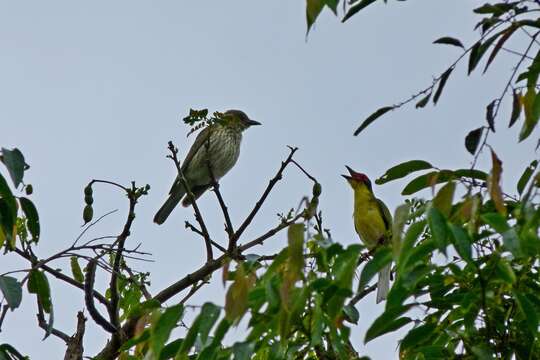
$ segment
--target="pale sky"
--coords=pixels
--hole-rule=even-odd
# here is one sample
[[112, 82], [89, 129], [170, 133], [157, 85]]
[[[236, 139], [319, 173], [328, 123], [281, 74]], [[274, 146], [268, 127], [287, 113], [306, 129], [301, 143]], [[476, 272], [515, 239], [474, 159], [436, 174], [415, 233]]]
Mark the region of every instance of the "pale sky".
[[[269, 1], [151, 2], [126, 0], [85, 2], [61, 1], [0, 1], [0, 146], [21, 148], [31, 168], [24, 179], [35, 188], [33, 198], [41, 216], [42, 237], [36, 253], [43, 258], [70, 245], [82, 228], [83, 186], [92, 178], [152, 185], [151, 193], [140, 202], [129, 244], [142, 243], [142, 249], [153, 254], [154, 263], [135, 263], [137, 269], [151, 272], [151, 290], [155, 293], [204, 263], [204, 248], [200, 239], [182, 226], [185, 219], [193, 220], [191, 210], [177, 209], [164, 227], [152, 224], [152, 216], [165, 198], [176, 172], [166, 156], [167, 140], [174, 140], [184, 155], [193, 139], [185, 136], [187, 129], [180, 120], [192, 108], [207, 108], [211, 111], [239, 108], [264, 125], [246, 131], [239, 163], [220, 183], [235, 225], [241, 222], [287, 154], [286, 144], [300, 147], [296, 159], [322, 183], [321, 210], [335, 240], [347, 245], [359, 241], [352, 225], [352, 195], [347, 183], [339, 176], [348, 165], [375, 178], [400, 161], [423, 158], [442, 168], [469, 167], [471, 158], [462, 144], [468, 131], [484, 124], [485, 105], [500, 94], [512, 65], [513, 56], [504, 54], [484, 77], [477, 72], [467, 79], [464, 65], [455, 70], [437, 107], [415, 110], [413, 106], [387, 114], [358, 137], [351, 136], [362, 119], [381, 106], [398, 102], [425, 87], [461, 53], [459, 48], [431, 44], [433, 40], [446, 35], [459, 37], [468, 46], [477, 37], [472, 31], [475, 22], [470, 1], [412, 1], [375, 4], [343, 24], [326, 9], [305, 42], [305, 1]], [[35, 319], [35, 298], [24, 293], [22, 307], [8, 315], [0, 335], [0, 343], [8, 342], [33, 359], [62, 359], [66, 347], [54, 336], [42, 342], [43, 333]], [[297, 206], [299, 199], [311, 192], [311, 185], [295, 168], [290, 168], [240, 242], [246, 242], [279, 222], [275, 214]], [[523, 145], [515, 146], [519, 129], [505, 130], [508, 116], [504, 108], [493, 143], [503, 162], [505, 184], [513, 184], [530, 158], [534, 135]], [[375, 359], [397, 358], [397, 334], [390, 334], [363, 346], [364, 331], [382, 311], [371, 295], [359, 303], [360, 322], [351, 335], [358, 351]], [[55, 326], [71, 334], [76, 323], [76, 311], [83, 307], [83, 293], [49, 277], [55, 309]], [[95, 214], [120, 209], [90, 232], [90, 236], [119, 234], [127, 205], [124, 197], [109, 187], [95, 186]], [[213, 194], [208, 193], [199, 202], [214, 238], [225, 240], [220, 211]], [[202, 288], [190, 303], [199, 305], [208, 300], [223, 304], [225, 292], [217, 274], [211, 285]], [[400, 194], [405, 181], [375, 187], [375, 193], [393, 209], [405, 200]], [[107, 335], [89, 319], [85, 339], [86, 355], [93, 355], [103, 346]], [[285, 233], [268, 240], [264, 246], [252, 250], [259, 254], [271, 254], [286, 245]], [[0, 273], [26, 266], [14, 255], [2, 256]], [[64, 262], [52, 265], [70, 271]], [[490, 164], [485, 154], [480, 164]]]

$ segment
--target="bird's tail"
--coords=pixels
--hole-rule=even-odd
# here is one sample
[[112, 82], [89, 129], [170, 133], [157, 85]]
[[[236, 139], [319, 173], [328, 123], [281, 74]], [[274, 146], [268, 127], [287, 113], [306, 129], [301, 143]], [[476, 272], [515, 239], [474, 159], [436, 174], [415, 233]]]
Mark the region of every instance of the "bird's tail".
[[376, 303], [379, 303], [387, 298], [387, 295], [389, 291], [390, 285], [391, 263], [387, 265], [379, 272], [378, 279], [377, 290]]
[[164, 222], [169, 216], [174, 209], [179, 203], [181, 199], [185, 194], [183, 187], [175, 189], [169, 196], [165, 202], [158, 211], [154, 217], [153, 221], [161, 226]]

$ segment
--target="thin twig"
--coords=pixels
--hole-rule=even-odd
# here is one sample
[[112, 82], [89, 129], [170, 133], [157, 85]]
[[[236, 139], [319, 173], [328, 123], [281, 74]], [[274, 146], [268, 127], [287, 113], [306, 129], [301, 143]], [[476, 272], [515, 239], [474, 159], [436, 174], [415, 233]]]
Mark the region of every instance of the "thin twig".
[[[76, 280], [65, 274], [42, 263], [39, 268], [49, 273], [55, 277], [67, 283], [84, 291], [84, 285]], [[95, 299], [106, 306], [108, 306], [109, 302], [104, 296], [93, 289], [92, 294]], [[31, 262], [34, 261], [30, 255], [15, 247], [15, 252], [22, 257]]]
[[303, 217], [303, 213], [299, 213], [293, 218], [291, 220], [285, 221], [281, 223], [272, 229], [268, 231], [262, 235], [250, 241], [245, 244], [238, 247], [239, 253], [241, 253], [246, 250], [257, 245], [261, 245], [267, 239], [273, 236], [280, 231], [288, 227], [294, 223], [298, 220]]
[[286, 160], [282, 162], [281, 166], [277, 173], [270, 181], [267, 187], [257, 202], [255, 206], [247, 217], [235, 233], [231, 240], [233, 249], [235, 248], [238, 240], [249, 225], [260, 209], [273, 188], [278, 181], [282, 179], [283, 172], [287, 166], [291, 163], [293, 156], [298, 149], [299, 148], [293, 147], [289, 147], [290, 151], [289, 155]]
[[[200, 230], [193, 225], [187, 221], [185, 221], [185, 228], [187, 228], [204, 238], [204, 235], [201, 230]], [[227, 249], [226, 249], [216, 242], [212, 240], [210, 240], [211, 244], [222, 252], [225, 253], [227, 252]]]
[[208, 168], [212, 181], [212, 186], [217, 198], [224, 217], [225, 223], [225, 230], [228, 235], [229, 239], [229, 251], [232, 251], [231, 244], [231, 240], [234, 234], [234, 229], [230, 217], [227, 206], [223, 198], [221, 193], [219, 184], [216, 180], [209, 162]]
[[112, 324], [115, 328], [119, 328], [119, 311], [118, 306], [119, 300], [118, 287], [117, 283], [120, 270], [120, 265], [122, 261], [122, 253], [124, 249], [126, 239], [128, 238], [133, 221], [135, 218], [135, 207], [137, 202], [136, 189], [134, 182], [132, 185], [132, 189], [126, 191], [129, 199], [129, 209], [125, 225], [117, 240], [117, 250], [114, 259], [110, 282], [110, 306], [108, 307], [110, 320]]
[[185, 178], [177, 156], [178, 150], [170, 140], [168, 143], [168, 148], [171, 153], [168, 157], [172, 159], [177, 169], [179, 179], [182, 184], [186, 190], [187, 195], [192, 207], [193, 207], [195, 213], [195, 217], [201, 228], [204, 238], [207, 256], [207, 263], [213, 259], [213, 253], [210, 235], [206, 226], [195, 198], [191, 191], [190, 187]]
[[65, 342], [67, 344], [68, 344], [70, 337], [70, 336], [63, 332], [59, 330], [54, 328], [50, 329], [48, 328], [49, 326], [46, 321], [44, 315], [44, 311], [42, 305], [39, 300], [38, 298], [37, 301], [38, 309], [37, 318], [39, 327], [53, 335], [59, 338]]

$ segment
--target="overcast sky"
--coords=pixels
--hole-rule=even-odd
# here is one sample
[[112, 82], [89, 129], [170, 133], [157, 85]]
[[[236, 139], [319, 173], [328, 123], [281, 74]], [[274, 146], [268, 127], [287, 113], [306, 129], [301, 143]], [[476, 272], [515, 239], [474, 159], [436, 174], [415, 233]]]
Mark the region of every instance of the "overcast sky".
[[[322, 184], [321, 206], [326, 223], [335, 240], [347, 245], [359, 241], [352, 225], [352, 195], [341, 175], [346, 164], [375, 178], [391, 166], [408, 159], [425, 159], [442, 168], [468, 167], [471, 159], [462, 145], [468, 131], [484, 124], [485, 105], [500, 94], [511, 66], [512, 54], [497, 60], [486, 76], [475, 74], [467, 80], [463, 65], [454, 72], [437, 107], [420, 110], [409, 108], [387, 114], [358, 137], [351, 135], [362, 119], [381, 106], [398, 102], [431, 83], [432, 76], [441, 73], [460, 52], [458, 48], [430, 44], [445, 34], [459, 37], [468, 45], [476, 38], [471, 29], [477, 20], [470, 11], [472, 1], [412, 1], [375, 4], [343, 25], [326, 9], [305, 42], [305, 1], [267, 1], [153, 2], [128, 0], [83, 2], [63, 1], [0, 1], [0, 146], [21, 148], [31, 166], [25, 180], [35, 185], [33, 198], [41, 215], [42, 237], [36, 253], [43, 258], [70, 245], [80, 231], [84, 185], [92, 178], [152, 185], [151, 193], [140, 202], [129, 244], [142, 243], [142, 249], [153, 254], [154, 263], [136, 263], [135, 268], [153, 273], [151, 291], [158, 291], [203, 264], [205, 255], [201, 240], [183, 228], [183, 220], [193, 218], [190, 210], [178, 209], [164, 226], [152, 224], [152, 217], [164, 199], [176, 172], [165, 155], [167, 140], [174, 140], [184, 155], [193, 138], [186, 139], [187, 128], [179, 121], [192, 107], [214, 110], [241, 109], [264, 125], [246, 131], [239, 163], [220, 183], [235, 225], [241, 222], [287, 154], [286, 144], [300, 147], [297, 158]], [[34, 359], [62, 359], [66, 347], [54, 336], [41, 343], [43, 332], [36, 327], [34, 298], [25, 293], [21, 308], [7, 316], [0, 337]], [[241, 242], [247, 241], [279, 222], [275, 214], [296, 206], [300, 198], [311, 192], [311, 184], [292, 167], [276, 188]], [[378, 359], [397, 358], [397, 337], [392, 333], [363, 346], [363, 333], [382, 309], [371, 295], [359, 304], [360, 325], [354, 329], [353, 340], [361, 354]], [[503, 162], [505, 184], [512, 184], [524, 167], [534, 146], [532, 139], [516, 147], [517, 129], [505, 132], [505, 117], [492, 141]], [[91, 231], [89, 237], [120, 233], [127, 205], [125, 197], [109, 187], [94, 186], [95, 214], [120, 209]], [[50, 278], [57, 327], [72, 334], [76, 311], [84, 307], [82, 293]], [[210, 192], [199, 201], [213, 237], [224, 239], [222, 220], [215, 198]], [[375, 187], [375, 192], [393, 209], [405, 200], [400, 194], [405, 181]], [[191, 304], [200, 304], [209, 299], [222, 305], [225, 291], [217, 277], [193, 298]], [[90, 319], [85, 339], [86, 355], [92, 355], [104, 345], [105, 335]], [[285, 234], [279, 234], [253, 252], [270, 254], [286, 245]], [[13, 254], [1, 258], [0, 273], [23, 266]], [[489, 164], [485, 155], [480, 164]], [[53, 266], [68, 268], [61, 262]]]

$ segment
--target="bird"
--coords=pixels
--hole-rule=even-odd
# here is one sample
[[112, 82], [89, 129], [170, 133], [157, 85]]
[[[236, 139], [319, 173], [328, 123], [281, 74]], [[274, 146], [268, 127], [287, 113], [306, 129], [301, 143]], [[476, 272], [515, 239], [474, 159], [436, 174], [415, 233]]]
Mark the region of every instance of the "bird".
[[[220, 120], [206, 127], [199, 133], [181, 165], [181, 171], [195, 199], [199, 198], [202, 194], [212, 186], [212, 174], [217, 181], [225, 175], [236, 163], [239, 157], [242, 134], [249, 127], [262, 124], [251, 119], [241, 110], [226, 110]], [[162, 225], [181, 200], [184, 207], [190, 206], [191, 202], [178, 174], [170, 190], [168, 198], [155, 215], [154, 222]]]
[[[373, 192], [371, 182], [366, 175], [355, 171], [346, 165], [349, 175], [342, 175], [347, 181], [353, 190], [354, 194], [354, 207], [353, 216], [355, 229], [361, 240], [368, 249], [373, 250], [377, 247], [387, 245], [390, 241], [392, 222], [392, 217], [390, 211], [381, 199], [376, 198]], [[379, 303], [386, 299], [389, 290], [390, 280], [391, 264], [387, 264], [379, 273], [378, 278], [376, 302]]]

